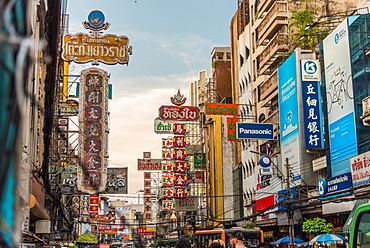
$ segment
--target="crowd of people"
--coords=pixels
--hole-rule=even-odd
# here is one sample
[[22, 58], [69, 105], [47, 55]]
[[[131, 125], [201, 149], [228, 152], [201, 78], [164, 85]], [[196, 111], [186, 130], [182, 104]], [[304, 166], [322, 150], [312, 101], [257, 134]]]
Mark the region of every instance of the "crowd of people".
[[[244, 244], [244, 235], [240, 232], [236, 232], [233, 236], [229, 238], [229, 242], [232, 248], [247, 248]], [[187, 239], [184, 238], [179, 240], [176, 244], [175, 248], [193, 248], [191, 242]], [[213, 240], [211, 244], [207, 247], [210, 248], [226, 248], [226, 246], [225, 242], [219, 239], [215, 240]], [[261, 243], [256, 247], [259, 248], [275, 248], [269, 243]]]

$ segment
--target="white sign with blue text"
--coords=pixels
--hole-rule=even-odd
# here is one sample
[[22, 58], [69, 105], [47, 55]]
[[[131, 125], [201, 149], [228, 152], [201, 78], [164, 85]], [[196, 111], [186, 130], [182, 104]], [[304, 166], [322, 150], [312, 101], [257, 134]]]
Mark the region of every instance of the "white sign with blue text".
[[273, 129], [273, 124], [261, 123], [245, 123], [237, 122], [236, 124], [236, 128], [237, 130], [236, 135], [237, 139], [266, 139], [270, 140], [274, 138]]

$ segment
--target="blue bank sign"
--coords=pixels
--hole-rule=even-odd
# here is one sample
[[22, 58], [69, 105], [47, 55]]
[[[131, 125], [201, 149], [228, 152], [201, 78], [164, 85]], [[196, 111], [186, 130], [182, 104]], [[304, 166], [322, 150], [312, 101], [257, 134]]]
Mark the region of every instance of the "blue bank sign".
[[318, 189], [319, 195], [323, 195], [340, 191], [352, 188], [352, 180], [351, 173], [345, 173], [345, 174], [327, 179], [320, 178], [318, 181]]
[[264, 124], [258, 123], [245, 123], [237, 122], [236, 124], [236, 128], [237, 130], [236, 135], [237, 139], [273, 139], [273, 124], [268, 124], [262, 123]]

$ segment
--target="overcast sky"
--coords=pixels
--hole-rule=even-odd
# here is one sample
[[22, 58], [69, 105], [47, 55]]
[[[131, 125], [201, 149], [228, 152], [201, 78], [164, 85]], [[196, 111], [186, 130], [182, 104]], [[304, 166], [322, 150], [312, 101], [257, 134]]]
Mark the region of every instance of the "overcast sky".
[[[107, 0], [103, 1], [89, 0], [69, 0], [66, 8], [69, 15], [69, 33], [89, 33], [83, 27], [81, 22], [86, 20], [90, 11], [97, 9], [104, 12], [106, 21], [111, 22], [111, 27], [103, 33], [128, 36], [133, 50], [128, 66], [124, 65], [98, 65], [111, 74], [110, 81], [113, 85], [113, 100], [110, 100], [110, 133], [109, 160], [112, 166], [128, 166], [128, 193], [134, 193], [143, 188], [143, 172], [137, 172], [137, 159], [142, 157], [144, 152], [150, 151], [153, 158], [161, 158], [161, 136], [153, 132], [153, 121], [158, 115], [158, 110], [161, 105], [171, 104], [170, 99], [180, 88], [187, 98], [189, 84], [198, 78], [198, 72], [204, 70], [211, 71], [211, 52], [214, 47], [230, 47], [230, 37], [229, 32], [230, 22], [237, 9], [237, 0]], [[79, 74], [82, 69], [91, 67], [91, 63], [82, 65], [71, 63], [70, 74]]]

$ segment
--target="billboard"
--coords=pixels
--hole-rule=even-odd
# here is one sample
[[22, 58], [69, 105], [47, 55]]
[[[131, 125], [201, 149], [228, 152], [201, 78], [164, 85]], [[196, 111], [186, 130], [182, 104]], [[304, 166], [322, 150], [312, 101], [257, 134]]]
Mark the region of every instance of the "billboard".
[[352, 79], [348, 31], [347, 19], [340, 24], [324, 39], [323, 44], [325, 72], [326, 91], [328, 115], [330, 151], [332, 176], [336, 176], [350, 172], [350, 163], [349, 158], [358, 154], [357, 146], [354, 105]]
[[278, 87], [279, 103], [280, 135], [281, 147], [282, 161], [288, 159], [290, 166], [294, 172], [300, 175], [301, 170], [300, 166], [301, 152], [301, 141], [299, 135], [299, 123], [300, 117], [298, 99], [298, 91], [297, 68], [299, 68], [299, 64], [297, 52], [294, 52], [278, 69]]

